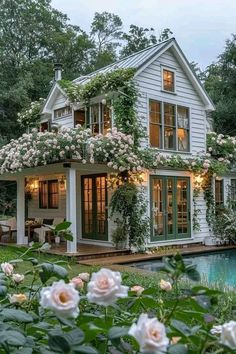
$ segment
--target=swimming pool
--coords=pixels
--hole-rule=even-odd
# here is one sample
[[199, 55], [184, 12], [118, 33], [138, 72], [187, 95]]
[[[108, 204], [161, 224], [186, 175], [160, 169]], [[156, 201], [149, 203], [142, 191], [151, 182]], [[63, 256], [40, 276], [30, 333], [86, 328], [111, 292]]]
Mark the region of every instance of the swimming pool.
[[[236, 287], [236, 248], [231, 250], [227, 250], [207, 253], [195, 255], [184, 256], [184, 261], [188, 263], [196, 265], [196, 267], [200, 274], [203, 281], [206, 280], [210, 284], [218, 283], [224, 285]], [[156, 260], [151, 260], [133, 263], [128, 265], [135, 267], [151, 271], [159, 271], [162, 267], [162, 263], [160, 259]]]

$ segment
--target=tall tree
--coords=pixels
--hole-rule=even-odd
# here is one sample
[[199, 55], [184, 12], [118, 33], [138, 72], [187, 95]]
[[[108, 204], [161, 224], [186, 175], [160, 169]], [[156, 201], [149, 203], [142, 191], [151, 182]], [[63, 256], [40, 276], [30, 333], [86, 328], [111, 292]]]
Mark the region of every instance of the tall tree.
[[162, 31], [158, 39], [156, 36], [153, 28], [147, 28], [141, 27], [131, 24], [128, 33], [124, 33], [123, 35], [123, 39], [126, 43], [122, 49], [120, 54], [122, 58], [123, 57], [130, 55], [136, 52], [146, 48], [157, 43], [167, 39], [172, 35], [172, 32], [167, 28]]
[[78, 27], [70, 25], [67, 16], [52, 8], [50, 4], [52, 0], [0, 0], [0, 77], [1, 81], [0, 96], [0, 128], [1, 134], [9, 139], [19, 134], [20, 131], [16, 121], [18, 112], [31, 101], [46, 96], [49, 90], [53, 76], [53, 61], [62, 61], [65, 68], [64, 77], [70, 79], [87, 71], [89, 50], [93, 48], [93, 44], [86, 33]]
[[216, 106], [216, 110], [213, 114], [213, 120], [214, 128], [217, 132], [232, 135], [236, 135], [236, 62], [236, 36], [234, 33], [231, 39], [227, 40], [224, 52], [218, 57], [218, 61], [209, 66], [205, 72], [204, 82], [206, 90], [207, 90]]
[[91, 26], [91, 31], [90, 33], [95, 46], [93, 63], [94, 69], [96, 69], [109, 64], [116, 59], [116, 50], [121, 44], [120, 40], [121, 40], [123, 34], [122, 29], [122, 21], [119, 16], [111, 13], [105, 12], [100, 13], [96, 12], [93, 19]]

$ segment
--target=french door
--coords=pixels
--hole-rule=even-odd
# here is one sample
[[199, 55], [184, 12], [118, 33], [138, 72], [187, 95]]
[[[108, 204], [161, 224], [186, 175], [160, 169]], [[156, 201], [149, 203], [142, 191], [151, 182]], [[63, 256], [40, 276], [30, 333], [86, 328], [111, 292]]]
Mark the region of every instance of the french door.
[[191, 223], [190, 218], [190, 179], [186, 177], [158, 176], [151, 176], [150, 182], [151, 190], [151, 241], [179, 239], [191, 237], [190, 227]]
[[82, 189], [81, 187], [82, 195], [82, 237], [85, 238], [100, 240], [108, 240], [107, 213], [107, 174], [100, 174], [98, 175], [87, 175], [81, 177]]

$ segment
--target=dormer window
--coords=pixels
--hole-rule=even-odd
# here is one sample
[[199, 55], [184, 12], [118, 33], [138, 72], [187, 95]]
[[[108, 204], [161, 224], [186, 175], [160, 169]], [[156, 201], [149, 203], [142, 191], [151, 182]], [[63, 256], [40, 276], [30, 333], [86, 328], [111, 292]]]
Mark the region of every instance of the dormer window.
[[71, 114], [72, 111], [70, 106], [68, 106], [58, 109], [54, 110], [54, 118], [57, 119], [64, 117]]
[[175, 72], [171, 70], [163, 68], [162, 77], [163, 75], [163, 90], [165, 91], [174, 93], [175, 91]]

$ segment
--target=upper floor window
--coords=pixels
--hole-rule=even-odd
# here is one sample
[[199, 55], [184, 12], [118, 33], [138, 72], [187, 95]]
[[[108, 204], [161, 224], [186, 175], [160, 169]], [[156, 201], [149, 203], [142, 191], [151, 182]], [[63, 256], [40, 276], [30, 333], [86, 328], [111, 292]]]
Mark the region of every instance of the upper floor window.
[[174, 104], [165, 103], [153, 100], [150, 100], [149, 105], [150, 112], [149, 121], [149, 129], [150, 145], [157, 148], [161, 149], [179, 151], [188, 152], [190, 148], [189, 143], [189, 109], [185, 107], [173, 105]]
[[47, 181], [40, 181], [39, 184], [39, 208], [42, 209], [57, 209], [59, 205], [59, 195], [58, 180], [49, 180]]
[[54, 110], [54, 117], [55, 119], [63, 117], [68, 115], [71, 114], [72, 111], [70, 106], [68, 106], [58, 109]]
[[215, 179], [215, 203], [217, 208], [224, 204], [224, 183], [223, 179]]
[[102, 103], [98, 103], [90, 106], [88, 121], [87, 126], [91, 129], [93, 134], [95, 135], [99, 133], [104, 134], [106, 134], [111, 127], [112, 127], [112, 122], [111, 109], [106, 105], [100, 104]]
[[162, 72], [163, 78], [163, 90], [171, 92], [175, 92], [175, 72], [167, 69], [163, 69], [163, 74]]

